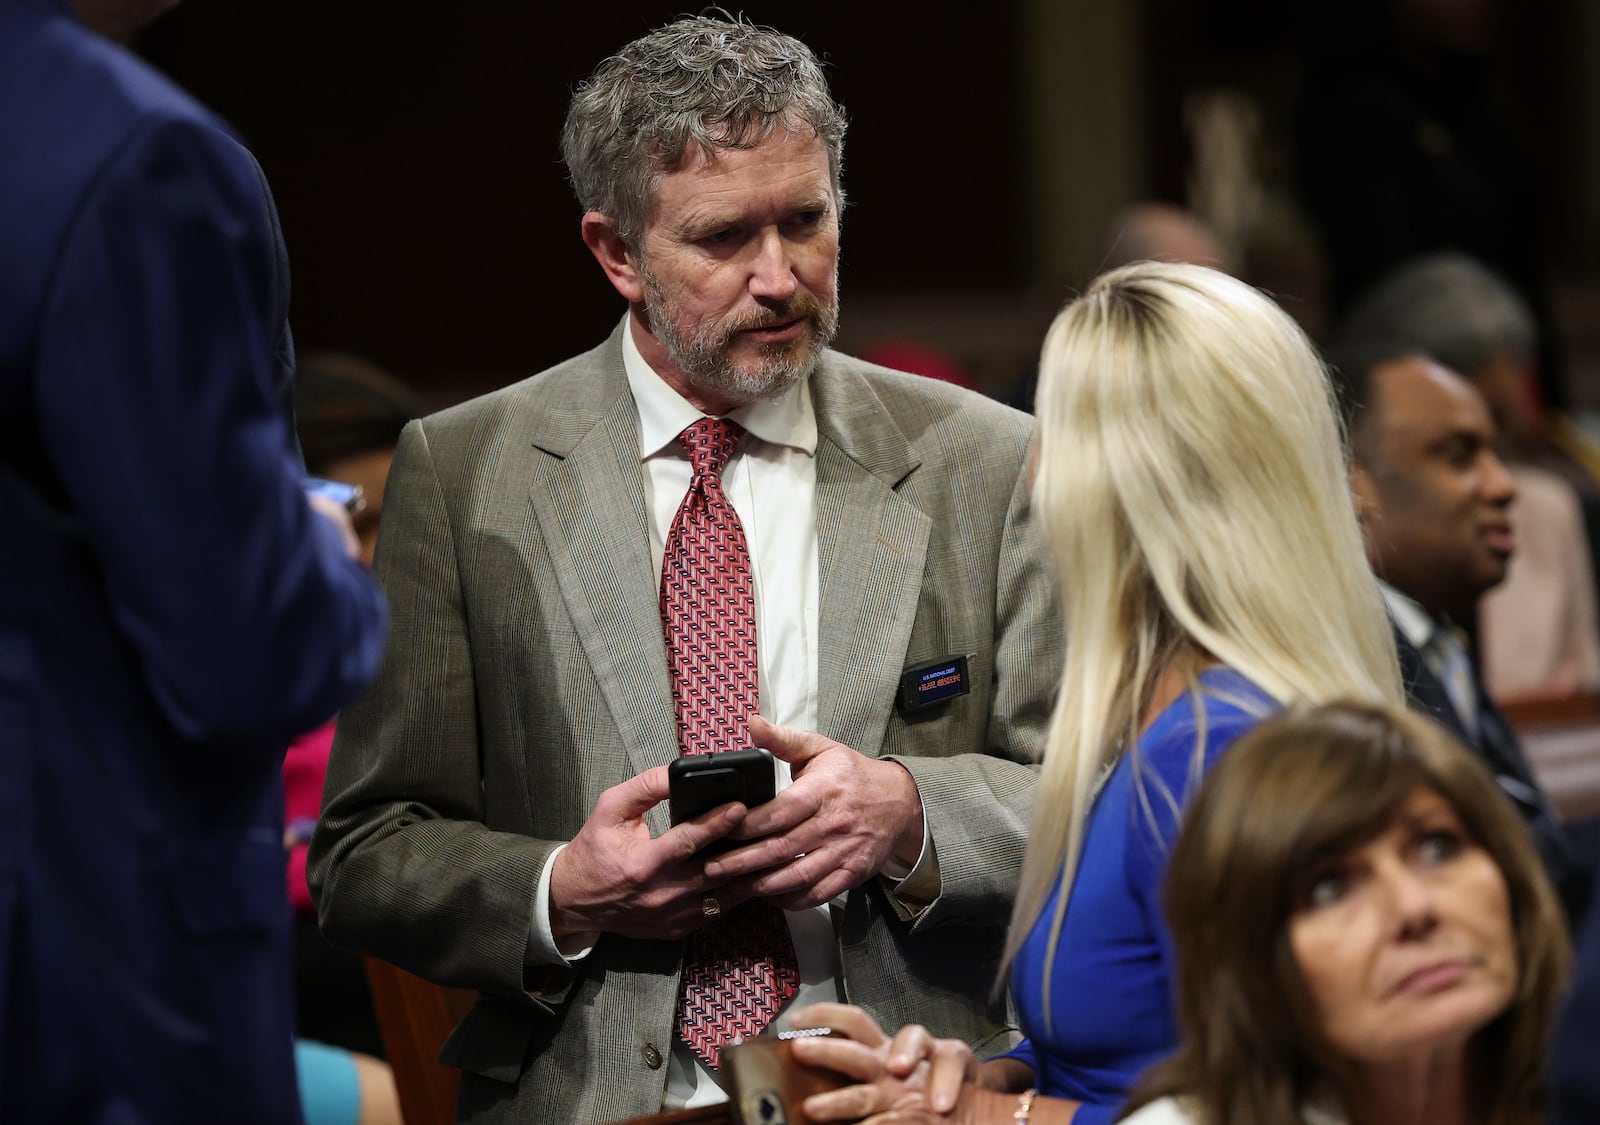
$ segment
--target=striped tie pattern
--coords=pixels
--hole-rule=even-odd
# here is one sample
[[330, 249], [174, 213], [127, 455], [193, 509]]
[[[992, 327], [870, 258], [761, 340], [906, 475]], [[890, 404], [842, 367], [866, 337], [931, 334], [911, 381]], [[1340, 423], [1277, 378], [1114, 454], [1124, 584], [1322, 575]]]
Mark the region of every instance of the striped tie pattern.
[[[748, 718], [758, 710], [758, 674], [754, 599], [748, 548], [739, 519], [723, 492], [720, 475], [744, 431], [734, 422], [704, 417], [679, 435], [694, 471], [690, 487], [675, 517], [666, 543], [661, 588], [661, 610], [682, 754], [706, 754], [741, 748], [746, 742]], [[798, 989], [799, 973], [784, 914], [769, 902], [754, 900], [716, 916], [687, 942], [677, 1022], [678, 1033], [707, 1065], [715, 1069], [724, 1044], [761, 1033]]]
[[1464, 729], [1473, 740], [1478, 736], [1478, 712], [1476, 686], [1471, 660], [1461, 635], [1454, 627], [1446, 623], [1437, 623], [1424, 651], [1425, 659], [1431, 656], [1435, 674], [1439, 677]]

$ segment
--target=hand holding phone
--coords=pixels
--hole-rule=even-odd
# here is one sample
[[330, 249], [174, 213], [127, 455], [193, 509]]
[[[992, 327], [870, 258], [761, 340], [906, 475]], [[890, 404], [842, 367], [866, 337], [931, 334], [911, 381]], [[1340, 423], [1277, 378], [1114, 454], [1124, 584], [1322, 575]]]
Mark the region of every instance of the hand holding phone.
[[359, 538], [355, 531], [348, 504], [323, 490], [307, 488], [305, 492], [306, 501], [313, 512], [333, 525], [338, 531], [348, 558], [355, 560], [360, 558], [361, 546]]
[[310, 496], [321, 496], [331, 500], [352, 514], [362, 511], [366, 506], [363, 486], [315, 477], [306, 477], [302, 483], [303, 490]]

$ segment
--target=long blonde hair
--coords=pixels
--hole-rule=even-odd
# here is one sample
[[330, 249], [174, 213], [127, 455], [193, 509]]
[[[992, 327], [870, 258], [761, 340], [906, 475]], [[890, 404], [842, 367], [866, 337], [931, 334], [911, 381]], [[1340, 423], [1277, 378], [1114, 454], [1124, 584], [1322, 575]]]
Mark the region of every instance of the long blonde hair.
[[1374, 577], [1364, 556], [1327, 375], [1306, 335], [1269, 298], [1223, 273], [1193, 265], [1138, 263], [1104, 274], [1057, 316], [1043, 344], [1037, 400], [1040, 434], [1034, 505], [1062, 594], [1068, 653], [1046, 743], [1035, 813], [1003, 965], [1009, 966], [1059, 883], [1064, 888], [1053, 911], [1042, 997], [1049, 1020], [1050, 978], [1096, 779], [1134, 739], [1162, 672], [1184, 653], [1202, 652], [1245, 676], [1280, 703], [1347, 697], [1403, 705], [1394, 643]]

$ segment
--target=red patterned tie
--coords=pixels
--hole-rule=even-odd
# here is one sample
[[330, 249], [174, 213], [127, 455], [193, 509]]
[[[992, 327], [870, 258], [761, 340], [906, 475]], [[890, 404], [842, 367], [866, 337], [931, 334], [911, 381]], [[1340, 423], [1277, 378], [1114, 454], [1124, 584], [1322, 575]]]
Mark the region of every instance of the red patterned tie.
[[[758, 706], [758, 674], [754, 599], [748, 549], [739, 519], [723, 492], [720, 475], [743, 432], [734, 422], [704, 417], [679, 435], [694, 470], [690, 487], [674, 519], [665, 548], [661, 593], [661, 608], [682, 754], [701, 754], [741, 748], [747, 741], [747, 722]], [[678, 1013], [678, 1032], [706, 1064], [715, 1069], [724, 1044], [761, 1033], [797, 990], [800, 978], [784, 913], [765, 900], [753, 900], [721, 914], [688, 939]]]

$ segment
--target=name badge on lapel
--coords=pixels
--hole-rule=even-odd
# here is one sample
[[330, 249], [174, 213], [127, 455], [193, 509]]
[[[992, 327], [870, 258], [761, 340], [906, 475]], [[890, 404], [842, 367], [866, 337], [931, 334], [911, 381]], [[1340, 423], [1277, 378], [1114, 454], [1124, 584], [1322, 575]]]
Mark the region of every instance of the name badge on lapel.
[[898, 702], [902, 712], [912, 714], [970, 692], [967, 657], [953, 655], [906, 670], [901, 677]]

